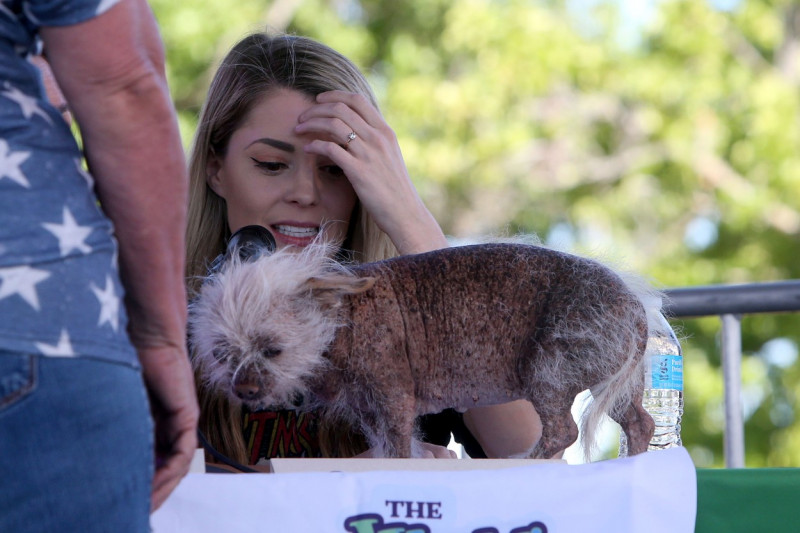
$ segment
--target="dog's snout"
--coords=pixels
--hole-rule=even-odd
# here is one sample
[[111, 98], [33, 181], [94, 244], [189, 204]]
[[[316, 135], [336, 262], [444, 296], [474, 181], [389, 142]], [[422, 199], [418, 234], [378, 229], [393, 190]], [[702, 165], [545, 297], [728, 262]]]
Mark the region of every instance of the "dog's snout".
[[245, 400], [251, 400], [259, 395], [260, 389], [257, 384], [251, 383], [238, 383], [234, 388], [236, 394], [240, 399]]
[[241, 400], [246, 402], [258, 399], [263, 391], [263, 384], [261, 380], [259, 371], [252, 364], [244, 364], [236, 371], [232, 377], [231, 384], [232, 393]]

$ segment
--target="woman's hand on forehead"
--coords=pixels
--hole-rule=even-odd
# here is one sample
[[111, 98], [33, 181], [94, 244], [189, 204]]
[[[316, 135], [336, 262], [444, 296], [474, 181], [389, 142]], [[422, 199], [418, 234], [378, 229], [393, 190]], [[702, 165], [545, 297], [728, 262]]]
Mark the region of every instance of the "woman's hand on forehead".
[[401, 254], [418, 253], [444, 247], [448, 244], [440, 227], [421, 199], [409, 176], [396, 135], [380, 113], [363, 95], [341, 91], [329, 91], [316, 96], [317, 103], [301, 114], [295, 132], [299, 134], [311, 133], [337, 141], [317, 139], [304, 146], [306, 151], [328, 158], [341, 168], [353, 187], [362, 205], [371, 215], [382, 230], [388, 234]]

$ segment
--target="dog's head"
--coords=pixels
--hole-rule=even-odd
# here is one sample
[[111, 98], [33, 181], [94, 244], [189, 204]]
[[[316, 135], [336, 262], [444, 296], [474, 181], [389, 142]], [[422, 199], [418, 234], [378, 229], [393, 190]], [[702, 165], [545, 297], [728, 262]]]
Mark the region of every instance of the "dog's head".
[[235, 402], [242, 402], [252, 408], [279, 407], [293, 407], [299, 395], [306, 395], [308, 380], [324, 371], [327, 360], [324, 355], [343, 319], [339, 317], [339, 307], [344, 295], [366, 290], [372, 283], [371, 278], [358, 278], [331, 259], [332, 247], [316, 243], [301, 250], [288, 248], [269, 254], [256, 254], [255, 259], [242, 259], [238, 253], [227, 253], [227, 257], [205, 281], [197, 297], [190, 306], [189, 333], [194, 365], [202, 379], [212, 388], [224, 392]]

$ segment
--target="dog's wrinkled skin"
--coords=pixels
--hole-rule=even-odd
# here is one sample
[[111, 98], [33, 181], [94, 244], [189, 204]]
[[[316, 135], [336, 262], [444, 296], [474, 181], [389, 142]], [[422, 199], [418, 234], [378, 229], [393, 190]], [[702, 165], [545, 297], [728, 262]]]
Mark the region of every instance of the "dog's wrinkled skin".
[[330, 250], [316, 244], [301, 251], [282, 250], [247, 263], [234, 257], [207, 281], [190, 309], [190, 336], [196, 353], [194, 363], [208, 383], [253, 408], [293, 406], [301, 396], [308, 408], [327, 410], [327, 415], [342, 417], [361, 428], [370, 443], [388, 457], [410, 457], [415, 417], [449, 408], [461, 409], [524, 399], [532, 401], [544, 424], [541, 439], [530, 452], [530, 457], [551, 458], [577, 440], [578, 430], [570, 411], [577, 393], [590, 388], [594, 399], [584, 419], [584, 449], [591, 450], [598, 421], [604, 412], [619, 423], [627, 436], [629, 454], [645, 452], [654, 430], [653, 420], [642, 407], [648, 319], [641, 297], [615, 273], [597, 262], [535, 246], [515, 244], [488, 244], [452, 248], [346, 268], [329, 259]]

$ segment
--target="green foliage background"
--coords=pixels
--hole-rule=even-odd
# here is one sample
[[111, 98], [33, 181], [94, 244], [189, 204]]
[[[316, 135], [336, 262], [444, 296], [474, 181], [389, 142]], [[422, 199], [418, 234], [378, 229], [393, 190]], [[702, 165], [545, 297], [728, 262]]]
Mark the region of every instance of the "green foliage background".
[[[151, 0], [166, 45], [169, 77], [187, 148], [213, 68], [231, 45], [248, 32], [266, 28], [312, 36], [343, 52], [361, 67], [375, 87], [385, 116], [396, 131], [414, 182], [449, 236], [466, 239], [487, 234], [536, 233], [552, 246], [609, 257], [651, 277], [662, 288], [800, 278], [796, 257], [800, 222], [800, 58], [800, 8], [791, 0], [746, 0], [711, 3], [704, 0], [664, 0], [647, 3], [653, 9], [630, 31], [633, 20], [612, 1], [457, 0], [238, 0]], [[800, 366], [796, 363], [799, 315], [752, 315], [743, 318], [743, 375], [747, 466], [800, 466], [800, 424], [797, 420]], [[686, 406], [682, 437], [697, 466], [721, 466], [723, 417], [717, 317], [672, 322], [684, 337]]]

